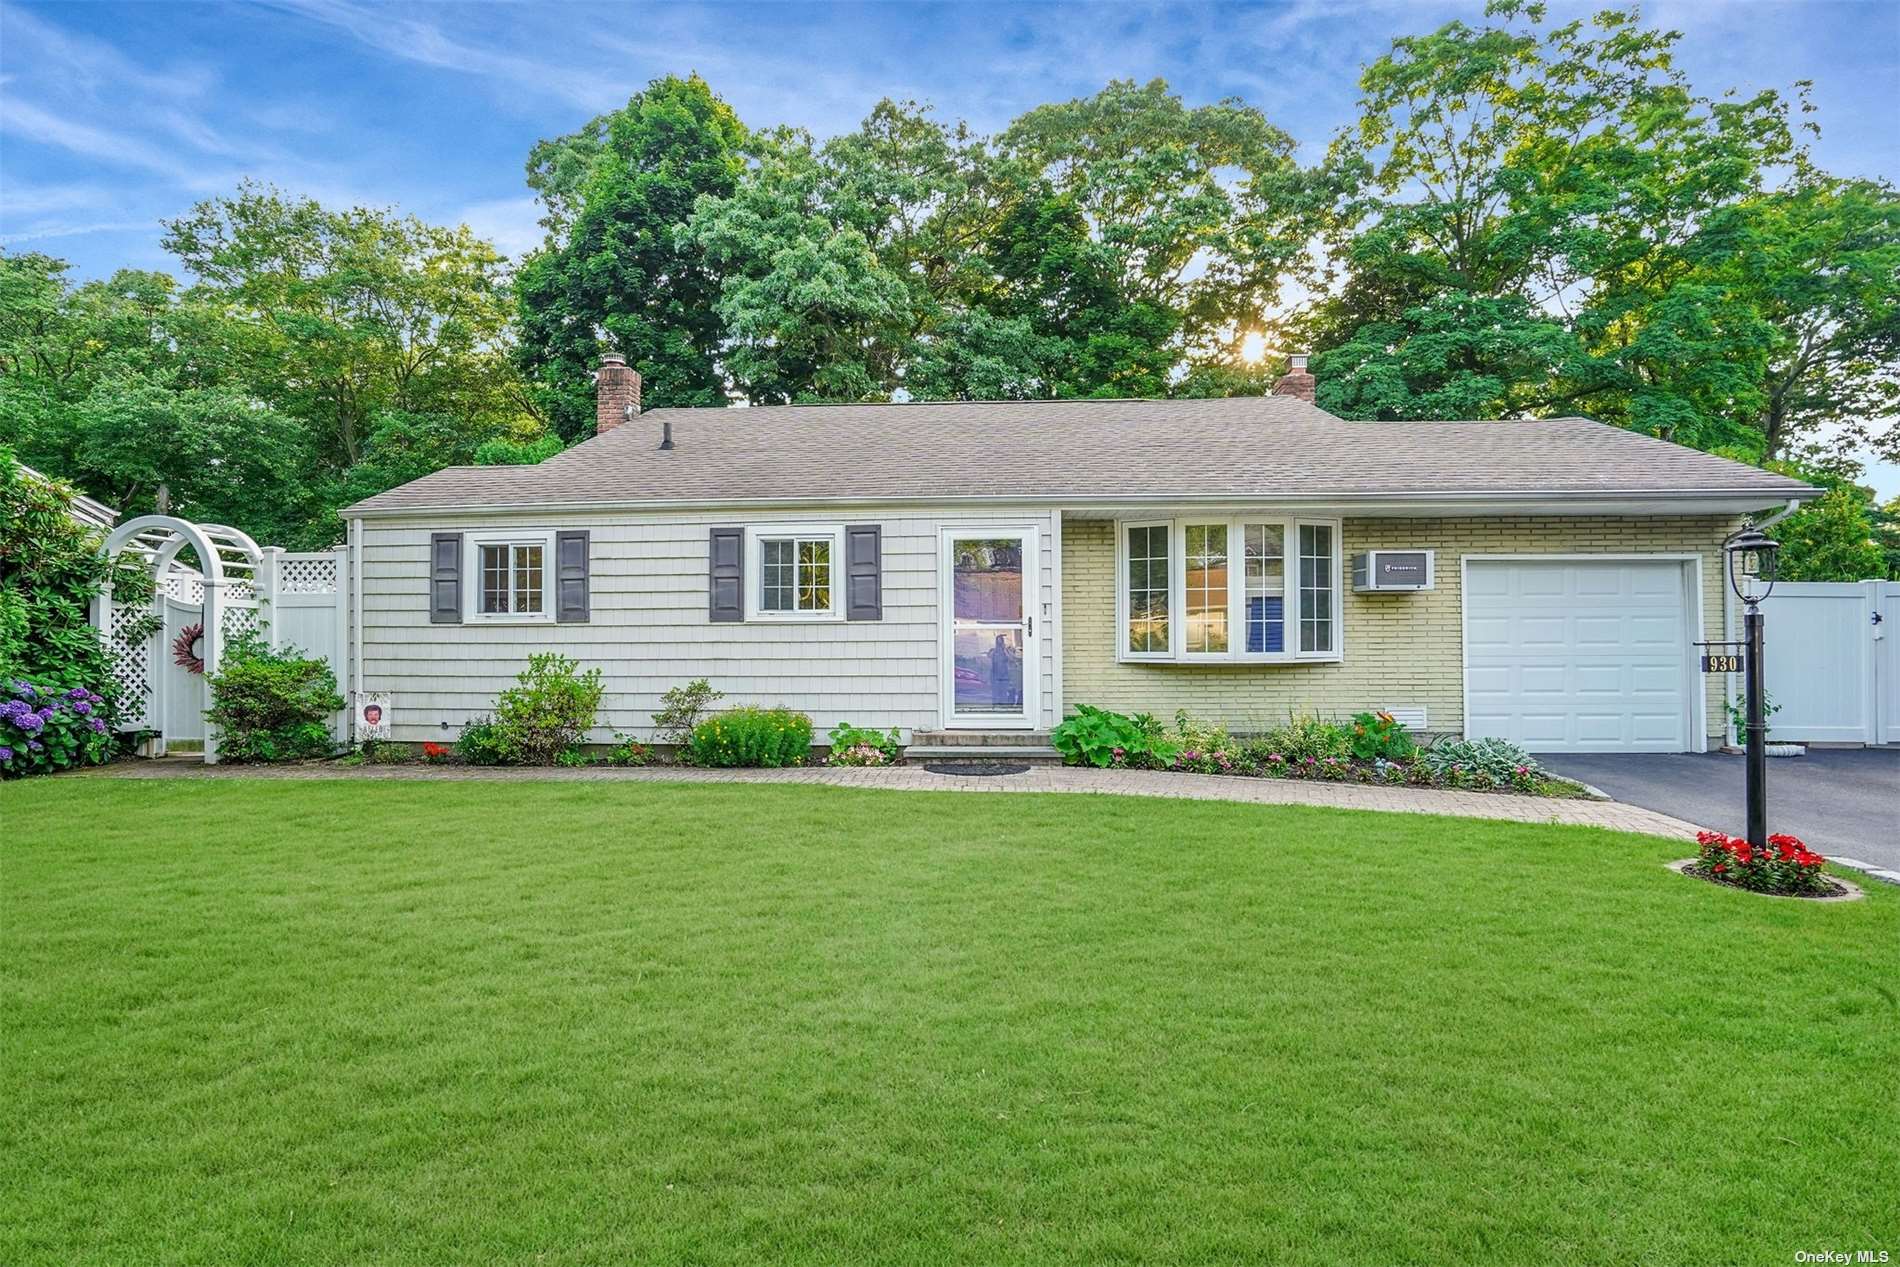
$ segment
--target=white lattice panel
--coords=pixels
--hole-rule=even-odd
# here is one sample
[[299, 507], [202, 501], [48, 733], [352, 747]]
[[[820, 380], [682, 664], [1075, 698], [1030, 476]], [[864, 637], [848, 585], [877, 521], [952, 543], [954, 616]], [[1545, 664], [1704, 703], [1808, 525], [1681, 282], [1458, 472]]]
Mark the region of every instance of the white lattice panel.
[[338, 592], [338, 568], [334, 555], [305, 558], [286, 556], [279, 560], [279, 592], [289, 594], [324, 594]]
[[192, 573], [174, 572], [167, 575], [160, 584], [160, 591], [182, 603], [197, 604], [203, 601], [204, 589], [201, 577]]
[[227, 607], [222, 614], [223, 636], [227, 641], [244, 634], [257, 633], [260, 627], [259, 612], [255, 607]]
[[113, 675], [122, 689], [122, 725], [129, 729], [147, 727], [152, 693], [151, 679], [154, 635], [137, 636], [139, 626], [150, 614], [150, 604], [115, 604], [112, 609], [108, 644], [111, 655]]

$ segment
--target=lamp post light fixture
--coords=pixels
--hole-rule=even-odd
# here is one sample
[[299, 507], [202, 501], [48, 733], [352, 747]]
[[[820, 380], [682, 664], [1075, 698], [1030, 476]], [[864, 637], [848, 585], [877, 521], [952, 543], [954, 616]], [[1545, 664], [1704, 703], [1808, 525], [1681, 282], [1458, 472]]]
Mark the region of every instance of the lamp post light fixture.
[[1759, 606], [1773, 590], [1777, 572], [1778, 543], [1757, 528], [1748, 525], [1724, 542], [1731, 587], [1745, 605], [1744, 621], [1745, 653], [1747, 839], [1752, 846], [1765, 849], [1767, 841], [1765, 779], [1766, 775], [1766, 729], [1763, 654], [1763, 617]]

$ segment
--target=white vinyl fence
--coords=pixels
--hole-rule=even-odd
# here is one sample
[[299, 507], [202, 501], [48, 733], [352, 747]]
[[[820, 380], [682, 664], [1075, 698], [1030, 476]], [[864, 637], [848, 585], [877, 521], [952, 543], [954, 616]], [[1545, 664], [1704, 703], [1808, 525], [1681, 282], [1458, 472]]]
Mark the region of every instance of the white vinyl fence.
[[[163, 745], [195, 746], [206, 738], [205, 710], [210, 704], [203, 674], [178, 662], [177, 649], [185, 633], [202, 631], [206, 608], [203, 580], [194, 573], [178, 569], [160, 578], [154, 603], [113, 604], [108, 644], [115, 650], [115, 672], [125, 690], [125, 723], [159, 731]], [[344, 698], [349, 696], [348, 556], [346, 550], [291, 554], [275, 547], [263, 549], [253, 576], [227, 583], [223, 599], [222, 627], [226, 639], [251, 631], [262, 632], [275, 647], [292, 646], [329, 662]], [[332, 731], [340, 742], [347, 738], [348, 709], [336, 713]], [[162, 623], [154, 627], [149, 615], [155, 609]]]
[[[1900, 744], [1900, 582], [1868, 581], [1851, 583], [1779, 582], [1763, 606], [1767, 691], [1778, 709], [1770, 719], [1771, 738], [1809, 742], [1859, 744]], [[1730, 611], [1730, 636], [1740, 638], [1740, 613]], [[1740, 677], [1730, 681], [1730, 690], [1740, 692]]]

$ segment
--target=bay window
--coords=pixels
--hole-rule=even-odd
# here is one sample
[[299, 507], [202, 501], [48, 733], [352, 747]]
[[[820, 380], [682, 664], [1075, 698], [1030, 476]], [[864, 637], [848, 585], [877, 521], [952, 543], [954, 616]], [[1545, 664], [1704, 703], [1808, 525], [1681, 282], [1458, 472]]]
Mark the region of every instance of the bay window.
[[1119, 654], [1124, 661], [1263, 662], [1338, 659], [1340, 652], [1340, 534], [1337, 522], [1244, 516], [1122, 523], [1117, 526]]

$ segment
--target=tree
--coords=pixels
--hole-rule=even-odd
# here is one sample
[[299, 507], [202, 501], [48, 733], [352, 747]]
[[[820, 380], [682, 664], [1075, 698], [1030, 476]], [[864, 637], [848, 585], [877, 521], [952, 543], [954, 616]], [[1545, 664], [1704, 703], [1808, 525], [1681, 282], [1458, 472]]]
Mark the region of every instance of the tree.
[[1026, 176], [1030, 220], [1014, 219], [1018, 229], [1039, 218], [1051, 229], [1072, 214], [1099, 255], [1087, 264], [1112, 284], [1120, 313], [1143, 312], [1132, 320], [1106, 322], [1126, 339], [1156, 338], [1179, 359], [1211, 355], [1257, 325], [1306, 247], [1312, 189], [1292, 161], [1293, 140], [1256, 109], [1233, 97], [1192, 109], [1159, 78], [1144, 85], [1115, 80], [1093, 97], [1037, 107], [1014, 121], [998, 140], [999, 154]]
[[1490, 9], [1503, 23], [1478, 29], [1453, 21], [1430, 35], [1401, 38], [1362, 74], [1362, 117], [1332, 143], [1327, 176], [1335, 201], [1325, 240], [1338, 284], [1306, 316], [1323, 406], [1356, 418], [1494, 417], [1525, 413], [1579, 412], [1710, 447], [1741, 440], [1773, 333], [1763, 315], [1715, 275], [1739, 250], [1725, 212], [1763, 194], [1768, 173], [1798, 159], [1784, 99], [1771, 91], [1741, 101], [1697, 98], [1670, 60], [1676, 33], [1642, 30], [1633, 11], [1615, 10], [1543, 31], [1543, 7], [1501, 0]]
[[243, 326], [242, 372], [252, 392], [306, 425], [318, 460], [336, 472], [362, 458], [372, 416], [383, 410], [448, 413], [501, 431], [533, 417], [510, 360], [512, 310], [505, 259], [464, 225], [448, 229], [372, 208], [339, 211], [248, 183], [236, 195], [201, 202], [189, 216], [168, 223], [165, 244], [197, 279], [195, 297], [214, 305]]
[[854, 204], [840, 197], [836, 170], [802, 130], [783, 129], [758, 137], [758, 165], [728, 198], [702, 197], [686, 234], [723, 278], [716, 308], [729, 333], [723, 361], [735, 385], [752, 402], [888, 399], [915, 325], [907, 277], [880, 259], [862, 223], [853, 223]]
[[744, 167], [745, 128], [733, 111], [697, 77], [657, 79], [621, 109], [591, 120], [579, 133], [538, 144], [529, 160], [529, 180], [546, 208], [547, 243], [523, 262], [517, 282], [520, 308], [517, 362], [557, 433], [570, 442], [592, 433], [592, 371], [602, 350], [620, 350], [642, 374], [643, 400], [648, 406], [701, 406], [725, 404], [725, 384], [717, 361], [728, 330], [718, 309], [719, 281], [699, 241], [678, 231], [701, 197], [725, 197], [733, 191]]

